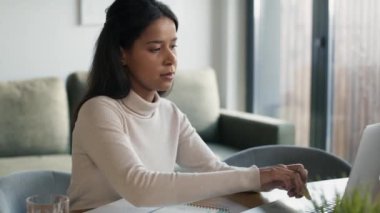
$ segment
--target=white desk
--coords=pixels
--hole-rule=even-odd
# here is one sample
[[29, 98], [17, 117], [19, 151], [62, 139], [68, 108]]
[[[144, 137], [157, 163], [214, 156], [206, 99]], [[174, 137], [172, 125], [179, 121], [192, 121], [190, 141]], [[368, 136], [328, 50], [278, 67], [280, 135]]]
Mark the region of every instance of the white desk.
[[[296, 199], [288, 197], [285, 191], [276, 189], [269, 192], [255, 193], [239, 193], [205, 200], [197, 202], [195, 204], [204, 205], [209, 205], [218, 206], [224, 208], [228, 208], [230, 213], [247, 212], [245, 213], [254, 212], [255, 207], [276, 201], [286, 199], [286, 202], [291, 202], [296, 204], [300, 202], [309, 202], [311, 206], [313, 204], [305, 198]], [[333, 198], [337, 195], [343, 195], [348, 179], [349, 178], [341, 178], [339, 179], [335, 179], [313, 182], [308, 183], [307, 186], [314, 201], [319, 202], [322, 194], [328, 199]], [[123, 213], [127, 212], [140, 213], [154, 212], [157, 208], [137, 208], [130, 204], [126, 200], [122, 199], [87, 212], [90, 213]]]

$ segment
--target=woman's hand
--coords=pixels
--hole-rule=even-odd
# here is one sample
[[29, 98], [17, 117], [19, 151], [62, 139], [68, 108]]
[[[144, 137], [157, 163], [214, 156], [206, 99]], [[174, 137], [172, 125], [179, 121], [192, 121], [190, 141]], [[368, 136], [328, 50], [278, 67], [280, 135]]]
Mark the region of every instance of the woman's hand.
[[261, 190], [264, 191], [269, 191], [276, 188], [286, 190], [290, 197], [295, 197], [299, 198], [303, 196], [304, 192], [306, 186], [305, 185], [307, 181], [308, 172], [302, 164], [298, 164], [284, 165], [280, 164], [281, 165], [259, 168], [260, 172]]

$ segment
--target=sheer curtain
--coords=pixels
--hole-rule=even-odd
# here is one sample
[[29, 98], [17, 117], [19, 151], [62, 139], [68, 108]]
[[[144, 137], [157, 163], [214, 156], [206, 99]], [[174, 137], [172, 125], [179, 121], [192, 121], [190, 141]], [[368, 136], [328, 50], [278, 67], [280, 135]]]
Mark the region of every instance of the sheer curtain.
[[379, 38], [380, 30], [380, 1], [376, 0], [333, 0], [331, 5], [332, 17], [332, 53], [329, 54], [332, 58], [333, 88], [332, 105], [332, 114], [331, 116], [332, 128], [331, 148], [334, 153], [350, 161], [354, 159], [363, 129], [366, 125], [371, 123], [380, 122], [380, 42]]
[[256, 113], [262, 114], [283, 119], [295, 124], [296, 130], [296, 145], [309, 146], [310, 111], [311, 61], [312, 7], [312, 0], [255, 0], [255, 59], [254, 68], [255, 72], [254, 91], [254, 107]]

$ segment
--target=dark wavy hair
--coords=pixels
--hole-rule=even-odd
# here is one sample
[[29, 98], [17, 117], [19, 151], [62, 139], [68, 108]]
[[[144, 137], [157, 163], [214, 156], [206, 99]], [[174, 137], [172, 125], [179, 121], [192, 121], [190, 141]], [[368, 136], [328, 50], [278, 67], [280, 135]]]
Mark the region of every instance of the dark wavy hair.
[[116, 99], [120, 99], [125, 97], [129, 94], [131, 87], [128, 71], [121, 65], [121, 49], [129, 50], [145, 29], [154, 21], [162, 17], [167, 17], [173, 21], [178, 31], [178, 21], [176, 16], [167, 5], [155, 0], [115, 0], [111, 6], [106, 11], [106, 21], [97, 41], [94, 57], [88, 78], [88, 89], [84, 97], [78, 107], [75, 116], [75, 121], [79, 110], [83, 103], [94, 97], [104, 95]]

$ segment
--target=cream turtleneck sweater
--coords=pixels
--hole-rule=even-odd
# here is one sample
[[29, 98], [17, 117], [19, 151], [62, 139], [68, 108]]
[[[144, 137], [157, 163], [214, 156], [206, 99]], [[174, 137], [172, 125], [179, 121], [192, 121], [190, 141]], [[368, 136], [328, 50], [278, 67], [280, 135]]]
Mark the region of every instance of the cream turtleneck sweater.
[[[93, 98], [84, 103], [80, 110], [73, 133], [72, 160], [72, 171], [71, 182], [68, 192], [72, 210], [94, 208], [119, 199], [122, 197], [136, 206], [159, 206], [189, 202], [243, 191], [260, 190], [260, 181], [258, 167], [243, 168], [231, 167], [220, 161], [210, 150], [195, 131], [184, 114], [171, 102], [156, 95], [153, 103], [147, 102], [131, 90], [127, 98], [116, 100], [103, 96]], [[174, 172], [176, 163], [185, 168], [191, 169], [191, 173]]]

